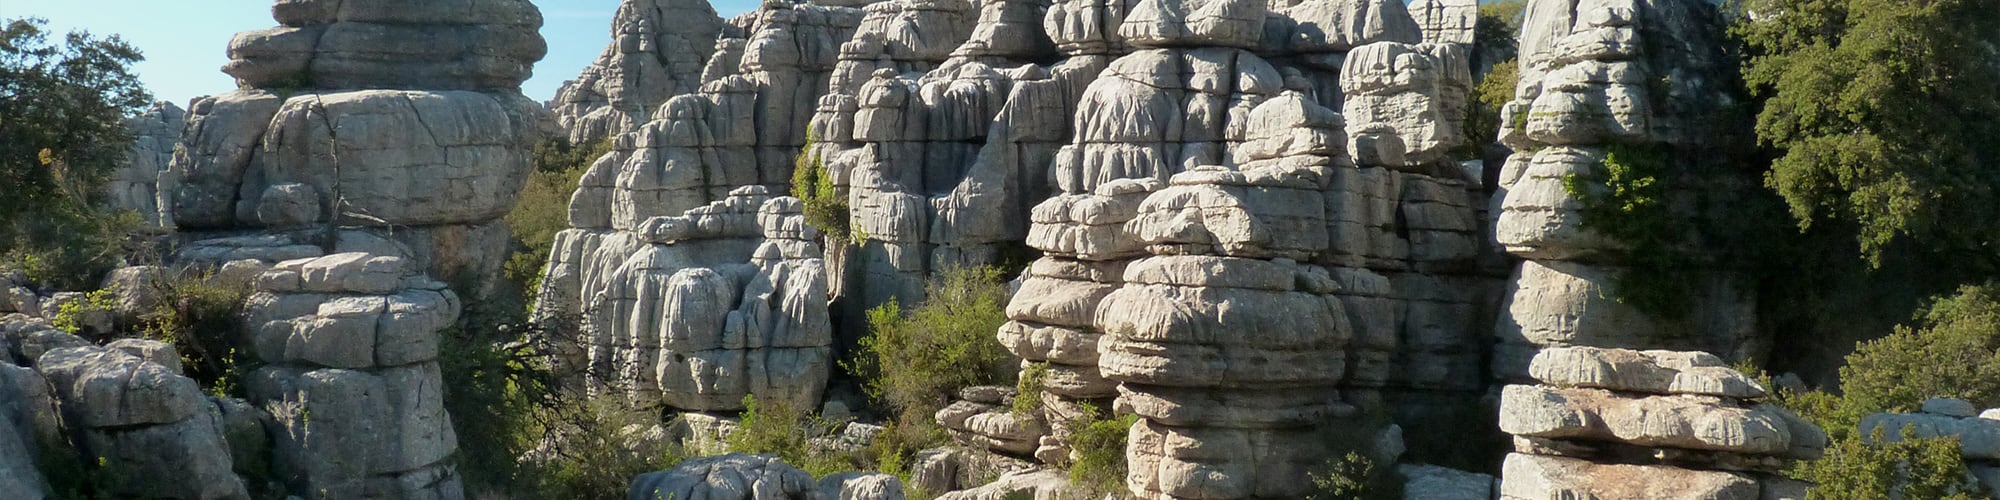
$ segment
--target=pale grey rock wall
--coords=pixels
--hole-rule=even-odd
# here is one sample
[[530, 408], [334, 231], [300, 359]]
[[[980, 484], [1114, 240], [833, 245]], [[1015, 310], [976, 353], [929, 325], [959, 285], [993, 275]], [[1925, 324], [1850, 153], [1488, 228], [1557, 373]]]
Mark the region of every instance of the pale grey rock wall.
[[289, 491], [320, 492], [339, 497], [402, 498], [461, 498], [461, 485], [449, 461], [458, 441], [443, 406], [442, 382], [437, 361], [439, 332], [456, 321], [463, 306], [457, 294], [422, 275], [404, 258], [360, 253], [343, 253], [281, 262], [257, 278], [256, 291], [245, 303], [244, 326], [250, 336], [249, 351], [267, 364], [246, 379], [251, 400], [274, 418], [273, 459]]
[[[530, 152], [537, 142], [559, 130], [552, 114], [517, 90], [545, 51], [539, 11], [525, 0], [471, 0], [410, 6], [376, 0], [352, 2], [284, 0], [272, 8], [280, 27], [243, 33], [231, 42], [229, 71], [243, 88], [193, 102], [183, 135], [166, 172], [161, 175], [163, 219], [181, 230], [182, 246], [270, 262], [313, 255], [349, 245], [314, 233], [364, 232], [374, 240], [395, 240], [401, 253], [439, 278], [496, 281], [508, 234], [500, 218], [512, 208], [530, 167]], [[286, 245], [202, 240], [245, 237], [249, 233], [290, 238]], [[488, 296], [484, 289], [464, 291], [475, 297]], [[193, 262], [215, 263], [205, 254]]]
[[112, 174], [105, 187], [109, 205], [117, 209], [137, 211], [148, 227], [164, 227], [160, 209], [159, 184], [161, 173], [166, 170], [172, 159], [175, 145], [179, 142], [186, 115], [185, 110], [171, 102], [159, 101], [145, 111], [126, 119], [123, 125], [134, 141], [128, 149], [125, 163]]
[[561, 87], [550, 105], [573, 144], [584, 145], [596, 144], [632, 130], [650, 121], [658, 107], [674, 96], [695, 93], [702, 82], [702, 73], [716, 49], [717, 36], [726, 33], [726, 25], [708, 2], [700, 0], [628, 0], [621, 3], [611, 22], [612, 41], [591, 65]]

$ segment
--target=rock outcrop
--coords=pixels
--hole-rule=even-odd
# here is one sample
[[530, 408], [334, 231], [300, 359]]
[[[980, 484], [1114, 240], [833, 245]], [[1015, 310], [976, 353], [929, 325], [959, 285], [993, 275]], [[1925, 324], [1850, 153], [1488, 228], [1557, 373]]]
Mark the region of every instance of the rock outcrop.
[[233, 466], [232, 449], [224, 438], [233, 401], [216, 399], [204, 394], [196, 382], [180, 373], [178, 352], [161, 342], [126, 339], [103, 347], [61, 331], [42, 320], [16, 314], [0, 319], [0, 386], [0, 440], [10, 452], [0, 459], [0, 483], [10, 487], [9, 494], [29, 499], [54, 494], [38, 465], [66, 463], [88, 464], [101, 480], [95, 483], [99, 493], [113, 496], [186, 499], [248, 499], [248, 490]]
[[123, 126], [133, 139], [123, 166], [112, 173], [105, 187], [110, 207], [138, 212], [148, 227], [170, 227], [170, 221], [162, 220], [160, 176], [169, 166], [186, 117], [186, 111], [173, 103], [162, 101], [155, 103], [145, 111], [126, 119]]
[[629, 500], [672, 499], [755, 500], [901, 500], [905, 497], [901, 482], [893, 476], [884, 474], [850, 473], [832, 474], [815, 482], [811, 475], [768, 455], [729, 454], [720, 456], [690, 459], [670, 469], [643, 474], [633, 480], [627, 495]]
[[[1702, 176], [1687, 173], [1720, 154], [1724, 130], [1697, 124], [1727, 122], [1716, 116], [1731, 98], [1719, 83], [1734, 70], [1726, 69], [1715, 27], [1720, 23], [1715, 6], [1697, 1], [1604, 2], [1577, 0], [1537, 0], [1527, 4], [1521, 39], [1521, 77], [1515, 100], [1503, 108], [1501, 140], [1516, 151], [1500, 173], [1495, 239], [1509, 253], [1522, 259], [1507, 290], [1507, 303], [1498, 323], [1494, 370], [1502, 377], [1518, 377], [1538, 350], [1562, 345], [1703, 351], [1738, 360], [1755, 354], [1760, 344], [1754, 336], [1754, 297], [1728, 283], [1727, 276], [1704, 277], [1685, 317], [1673, 318], [1616, 299], [1611, 286], [1624, 267], [1626, 245], [1585, 225], [1581, 210], [1589, 201], [1571, 193], [1564, 184], [1569, 177], [1603, 178], [1607, 155], [1620, 155], [1630, 162], [1657, 161], [1663, 164], [1642, 166], [1660, 171], [1676, 217], [1707, 218], [1689, 193], [1706, 189], [1711, 199], [1726, 196], [1725, 186], [1707, 186]], [[1606, 196], [1604, 187], [1584, 196]]]
[[1802, 485], [1777, 474], [1794, 460], [1814, 460], [1824, 453], [1828, 437], [1814, 425], [1777, 406], [1749, 401], [1766, 395], [1766, 390], [1751, 379], [1724, 366], [1721, 359], [1707, 353], [1562, 347], [1546, 349], [1533, 359], [1528, 373], [1539, 385], [1509, 385], [1502, 390], [1500, 429], [1515, 437], [1515, 452], [1506, 458], [1500, 495], [1505, 499], [1536, 499], [1557, 497], [1753, 499], [1772, 498], [1801, 489]]
[[282, 262], [258, 278], [255, 293], [247, 300], [244, 325], [254, 354], [267, 364], [248, 376], [246, 383], [252, 400], [275, 419], [275, 462], [292, 491], [319, 492], [335, 497], [370, 498], [455, 498], [463, 496], [457, 474], [448, 460], [457, 447], [457, 437], [443, 406], [443, 384], [438, 364], [439, 332], [457, 320], [461, 307], [460, 298], [441, 283], [424, 278], [401, 257], [354, 253]]
[[550, 104], [567, 133], [570, 142], [581, 145], [595, 144], [631, 131], [652, 120], [652, 114], [671, 97], [695, 93], [703, 82], [701, 76], [715, 50], [718, 36], [734, 31], [705, 0], [629, 0], [621, 3], [611, 23], [613, 42], [573, 80], [566, 81]]
[[594, 269], [600, 273], [582, 276], [549, 275], [544, 281], [558, 287], [579, 287], [589, 294], [584, 319], [589, 344], [585, 364], [592, 390], [626, 394], [630, 405], [641, 408], [664, 406], [691, 411], [741, 411], [747, 395], [801, 409], [818, 409], [833, 364], [826, 273], [815, 229], [805, 225], [798, 199], [769, 196], [761, 185], [738, 188], [727, 198], [673, 217], [653, 216], [632, 231], [584, 235], [583, 244], [597, 247], [578, 249], [576, 254], [599, 260], [618, 251], [626, 254], [615, 267]]
[[196, 100], [170, 169], [173, 202], [165, 209], [190, 241], [247, 230], [291, 238], [290, 244], [335, 248], [339, 239], [369, 239], [411, 259], [431, 275], [447, 279], [493, 280], [503, 260], [508, 231], [498, 219], [512, 208], [530, 166], [530, 149], [556, 127], [549, 113], [517, 90], [545, 51], [539, 11], [526, 0], [485, 0], [408, 6], [382, 0], [346, 1], [279, 1], [272, 13], [283, 26], [239, 34], [230, 44], [231, 61], [223, 70], [236, 77], [243, 89]]

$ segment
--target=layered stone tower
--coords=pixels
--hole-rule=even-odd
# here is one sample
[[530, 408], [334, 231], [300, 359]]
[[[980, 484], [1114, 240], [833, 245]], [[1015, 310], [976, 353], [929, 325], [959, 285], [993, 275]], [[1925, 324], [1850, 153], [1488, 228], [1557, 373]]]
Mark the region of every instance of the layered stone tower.
[[[1515, 437], [1515, 449], [1504, 464], [1501, 497], [1795, 498], [1804, 488], [1775, 474], [1792, 460], [1817, 458], [1827, 439], [1820, 430], [1775, 406], [1755, 403], [1766, 391], [1723, 364], [1756, 356], [1761, 345], [1754, 334], [1754, 298], [1729, 283], [1727, 276], [1706, 277], [1682, 318], [1641, 309], [1621, 299], [1616, 284], [1631, 246], [1585, 225], [1584, 206], [1609, 189], [1587, 181], [1604, 178], [1613, 159], [1646, 170], [1665, 186], [1672, 216], [1700, 221], [1713, 215], [1692, 192], [1726, 197], [1727, 188], [1697, 174], [1705, 162], [1725, 161], [1727, 79], [1733, 72], [1720, 48], [1717, 7], [1695, 0], [1533, 0], [1527, 5], [1520, 42], [1520, 80], [1515, 100], [1504, 107], [1501, 140], [1516, 151], [1500, 173], [1496, 241], [1520, 259], [1497, 328], [1493, 370], [1498, 378], [1521, 383], [1503, 388], [1500, 428]], [[1568, 185], [1580, 180], [1589, 190], [1575, 194]], [[1686, 247], [1699, 247], [1698, 235], [1688, 233]]]
[[1794, 461], [1820, 458], [1827, 444], [1827, 436], [1814, 425], [1775, 405], [1751, 401], [1768, 395], [1764, 387], [1724, 365], [1719, 357], [1701, 352], [1647, 351], [1559, 346], [1541, 351], [1532, 361], [1529, 374], [1538, 385], [1510, 385], [1503, 388], [1500, 429], [1514, 436], [1516, 452], [1504, 459], [1501, 493], [1503, 499], [1582, 498], [1736, 499], [1803, 498], [1807, 485], [1780, 474]]
[[[236, 77], [240, 90], [196, 100], [170, 170], [177, 181], [168, 210], [187, 240], [256, 232], [266, 241], [238, 241], [238, 248], [278, 248], [301, 244], [334, 250], [389, 252], [410, 258], [418, 269], [441, 279], [485, 284], [497, 278], [509, 235], [501, 216], [511, 209], [529, 168], [529, 151], [556, 128], [548, 113], [518, 90], [545, 51], [539, 11], [525, 0], [406, 3], [383, 0], [349, 1], [288, 0], [276, 3], [272, 13], [283, 26], [240, 34], [231, 42], [226, 72]], [[268, 262], [298, 255], [260, 255]], [[484, 290], [461, 290], [477, 298]]]
[[[1716, 8], [1698, 1], [1547, 0], [1529, 3], [1521, 39], [1521, 78], [1516, 99], [1504, 108], [1501, 139], [1516, 151], [1502, 170], [1496, 238], [1507, 252], [1522, 259], [1508, 288], [1507, 310], [1499, 318], [1494, 369], [1501, 377], [1519, 377], [1538, 350], [1562, 345], [1703, 351], [1736, 360], [1750, 357], [1760, 347], [1754, 336], [1754, 299], [1721, 279], [1706, 284], [1685, 318], [1665, 318], [1620, 300], [1613, 286], [1628, 246], [1586, 226], [1581, 212], [1586, 201], [1565, 188], [1566, 179], [1603, 179], [1607, 154], [1624, 154], [1639, 162], [1647, 149], [1659, 150], [1661, 182], [1666, 183], [1675, 217], [1709, 217], [1689, 194], [1707, 186], [1688, 172], [1716, 154], [1728, 139], [1702, 124], [1723, 112], [1718, 105], [1731, 99], [1718, 79], [1728, 75], [1718, 41]], [[1586, 196], [1604, 195], [1600, 185]]]

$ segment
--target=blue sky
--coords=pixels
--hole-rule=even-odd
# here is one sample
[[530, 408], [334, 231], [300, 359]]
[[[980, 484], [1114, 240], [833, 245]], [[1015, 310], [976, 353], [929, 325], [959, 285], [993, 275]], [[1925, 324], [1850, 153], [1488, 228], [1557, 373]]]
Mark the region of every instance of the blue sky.
[[[62, 33], [80, 29], [99, 36], [118, 34], [143, 51], [148, 59], [136, 67], [139, 77], [157, 99], [184, 104], [193, 97], [234, 90], [234, 81], [219, 70], [227, 61], [226, 44], [236, 32], [276, 26], [270, 15], [271, 0], [0, 0], [0, 19], [38, 17], [47, 19], [57, 41]], [[523, 92], [537, 100], [549, 100], [563, 80], [572, 78], [595, 58], [609, 41], [609, 24], [620, 0], [537, 0], [546, 20], [542, 32], [550, 47], [549, 55], [536, 65], [534, 78], [524, 84]], [[757, 0], [710, 0], [725, 18], [755, 8]]]

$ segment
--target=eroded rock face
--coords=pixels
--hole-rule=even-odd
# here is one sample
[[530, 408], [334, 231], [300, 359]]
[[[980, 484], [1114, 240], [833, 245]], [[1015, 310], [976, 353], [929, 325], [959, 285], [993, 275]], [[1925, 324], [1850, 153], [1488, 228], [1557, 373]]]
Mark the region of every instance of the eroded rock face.
[[326, 492], [335, 496], [406, 498], [455, 497], [461, 495], [456, 473], [446, 461], [458, 444], [444, 405], [438, 361], [438, 332], [456, 321], [462, 305], [456, 293], [421, 275], [403, 258], [354, 252], [282, 262], [257, 278], [256, 292], [246, 301], [245, 326], [253, 353], [268, 364], [250, 375], [246, 383], [253, 401], [275, 419], [274, 451], [276, 464], [289, 480], [288, 490]]
[[652, 217], [634, 231], [594, 235], [596, 249], [578, 249], [581, 263], [623, 255], [615, 267], [601, 268], [583, 276], [552, 274], [543, 282], [552, 287], [577, 287], [584, 298], [589, 348], [579, 366], [586, 366], [594, 390], [624, 393], [635, 407], [664, 405], [685, 410], [741, 410], [745, 395], [783, 402], [794, 408], [817, 408], [831, 368], [831, 323], [828, 317], [828, 282], [816, 230], [804, 224], [798, 199], [769, 196], [762, 186], [739, 188], [728, 198], [673, 217]]
[[113, 173], [105, 188], [110, 206], [120, 209], [137, 211], [149, 227], [171, 227], [170, 222], [161, 218], [159, 181], [172, 159], [175, 145], [179, 142], [183, 125], [186, 119], [186, 111], [174, 103], [162, 101], [155, 103], [145, 111], [126, 119], [123, 125], [134, 141], [128, 150], [125, 164]]
[[230, 451], [221, 435], [220, 413], [193, 380], [125, 351], [86, 345], [54, 349], [41, 355], [35, 365], [61, 408], [65, 425], [79, 438], [73, 443], [82, 457], [95, 457], [102, 468], [118, 473], [108, 475], [108, 491], [115, 495], [178, 498], [249, 498], [243, 481], [233, 473]]
[[542, 58], [548, 48], [537, 31], [543, 22], [539, 10], [527, 0], [492, 0], [441, 2], [412, 6], [389, 0], [278, 0], [272, 11], [281, 27], [240, 33], [229, 43], [230, 62], [222, 68], [243, 86], [259, 88], [393, 88], [439, 90], [481, 90], [514, 89], [531, 74], [532, 64]]
[[[285, 0], [272, 9], [281, 27], [239, 34], [231, 44], [232, 62], [224, 69], [238, 78], [241, 90], [197, 99], [190, 108], [184, 135], [162, 180], [162, 210], [195, 246], [226, 254], [256, 245], [279, 253], [227, 255], [226, 260], [253, 258], [267, 262], [317, 255], [352, 243], [326, 240], [327, 226], [379, 240], [394, 240], [394, 252], [414, 259], [432, 275], [490, 281], [497, 278], [504, 247], [507, 229], [496, 221], [512, 208], [530, 166], [529, 153], [534, 144], [557, 129], [549, 113], [517, 90], [543, 52], [540, 11], [524, 0], [468, 0], [411, 7], [384, 1]], [[200, 241], [210, 237], [242, 238], [243, 229], [290, 242]], [[191, 265], [218, 265], [210, 256], [189, 256]], [[304, 252], [286, 247], [321, 247], [320, 252]], [[467, 290], [474, 297], [485, 297], [486, 290]]]
[[1780, 407], [1746, 400], [1766, 393], [1765, 389], [1706, 353], [1585, 348], [1545, 349], [1532, 360], [1529, 374], [1542, 385], [1509, 385], [1502, 390], [1499, 429], [1515, 437], [1516, 449], [1504, 465], [1501, 498], [1548, 498], [1573, 495], [1606, 497], [1684, 498], [1773, 498], [1774, 493], [1791, 491], [1796, 485], [1776, 473], [1793, 461], [1816, 459], [1824, 453], [1828, 438], [1819, 428]]
[[819, 487], [810, 475], [768, 455], [729, 454], [720, 456], [690, 459], [672, 469], [642, 474], [634, 479], [627, 495], [630, 500], [665, 498], [699, 498], [725, 500], [791, 500], [819, 499]]
[[715, 49], [717, 36], [733, 31], [705, 0], [631, 0], [621, 3], [610, 24], [614, 39], [591, 65], [561, 87], [551, 105], [572, 144], [590, 145], [630, 131], [650, 121], [658, 107], [674, 96], [695, 93], [701, 84], [702, 73]]
[[[1609, 196], [1609, 187], [1596, 186], [1579, 195], [1565, 187], [1565, 179], [1602, 177], [1610, 156], [1631, 164], [1657, 162], [1676, 218], [1727, 217], [1708, 213], [1692, 201], [1699, 190], [1717, 198], [1729, 196], [1728, 190], [1697, 173], [1703, 163], [1722, 156], [1719, 147], [1732, 141], [1724, 125], [1720, 115], [1733, 98], [1719, 83], [1731, 75], [1714, 28], [1721, 22], [1713, 4], [1690, 1], [1638, 1], [1550, 0], [1529, 2], [1521, 36], [1521, 78], [1515, 99], [1504, 108], [1501, 141], [1517, 151], [1501, 170], [1494, 238], [1509, 253], [1528, 260], [1518, 266], [1495, 333], [1501, 338], [1492, 361], [1497, 376], [1519, 379], [1538, 350], [1569, 346], [1700, 351], [1735, 360], [1754, 356], [1761, 345], [1754, 333], [1754, 297], [1722, 275], [1703, 276], [1682, 317], [1662, 317], [1613, 298], [1612, 282], [1624, 271], [1625, 244], [1587, 227], [1583, 218], [1584, 197]], [[1686, 248], [1699, 248], [1702, 243], [1691, 236]]]

